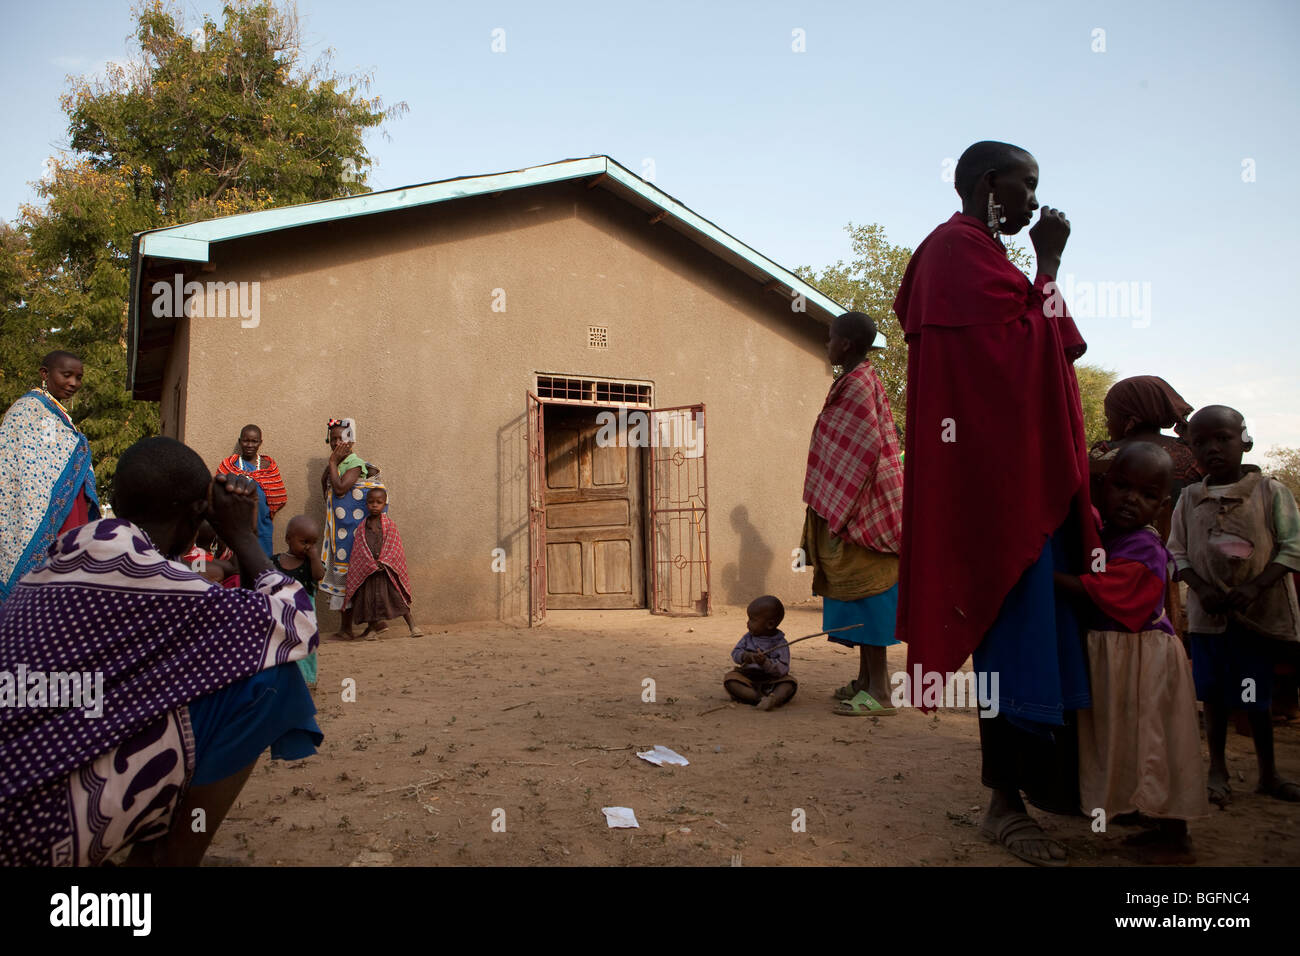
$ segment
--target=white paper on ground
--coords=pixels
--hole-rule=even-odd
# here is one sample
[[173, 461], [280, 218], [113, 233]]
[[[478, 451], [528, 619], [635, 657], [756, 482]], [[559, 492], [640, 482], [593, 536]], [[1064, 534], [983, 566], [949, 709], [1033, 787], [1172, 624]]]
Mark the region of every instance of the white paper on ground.
[[656, 744], [650, 751], [636, 753], [639, 758], [658, 766], [668, 765], [675, 766], [688, 766], [689, 762], [683, 756], [668, 748]]
[[613, 828], [639, 828], [639, 825], [631, 808], [621, 807], [604, 807], [601, 811], [605, 814], [608, 827]]

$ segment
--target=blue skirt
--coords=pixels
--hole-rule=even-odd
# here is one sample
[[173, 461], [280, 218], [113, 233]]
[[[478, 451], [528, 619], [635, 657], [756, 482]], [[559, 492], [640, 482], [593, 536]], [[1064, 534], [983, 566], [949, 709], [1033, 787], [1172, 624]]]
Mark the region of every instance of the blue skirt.
[[295, 662], [269, 668], [190, 703], [188, 708], [195, 746], [195, 770], [191, 785], [209, 784], [228, 777], [252, 763], [269, 747], [273, 759], [297, 760], [313, 755], [324, 737], [314, 717], [316, 709], [298, 666]]
[[829, 641], [847, 646], [889, 646], [899, 643], [895, 636], [899, 585], [895, 584], [882, 593], [850, 602], [841, 601], [823, 597], [823, 629], [827, 630], [860, 624], [865, 625], [856, 629], [827, 636]]
[[999, 712], [1020, 728], [1045, 737], [1064, 724], [1064, 711], [1091, 707], [1088, 669], [1078, 618], [1066, 600], [1057, 600], [1053, 571], [1070, 572], [1062, 530], [1058, 529], [1036, 560], [1007, 595], [997, 619], [971, 657], [975, 671], [989, 673], [989, 688], [996, 674]]

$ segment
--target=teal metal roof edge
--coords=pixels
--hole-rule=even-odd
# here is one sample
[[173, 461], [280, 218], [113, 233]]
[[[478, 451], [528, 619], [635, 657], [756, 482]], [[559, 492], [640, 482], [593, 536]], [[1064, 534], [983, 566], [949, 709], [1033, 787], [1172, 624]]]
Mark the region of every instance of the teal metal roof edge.
[[460, 198], [597, 175], [606, 171], [607, 156], [561, 162], [503, 173], [468, 177], [252, 212], [163, 228], [140, 234], [142, 255], [157, 258], [170, 258], [201, 262], [209, 261], [209, 244], [270, 232], [403, 209]]
[[831, 315], [839, 315], [846, 309], [794, 274], [775, 263], [654, 186], [629, 171], [611, 159], [607, 172], [610, 177], [677, 218], [690, 227], [777, 280], [782, 282]]
[[[211, 243], [338, 220], [399, 210], [450, 200], [570, 180], [604, 175], [681, 221], [686, 226], [772, 278], [834, 317], [846, 309], [788, 270], [780, 266], [610, 158], [603, 156], [573, 159], [496, 174], [480, 175], [228, 216], [137, 233], [133, 238], [132, 261], [133, 286], [146, 257], [198, 262], [209, 262]], [[136, 364], [135, 347], [139, 328], [138, 289], [133, 289], [128, 315], [128, 390], [134, 391]], [[885, 347], [884, 335], [877, 333], [876, 346]]]

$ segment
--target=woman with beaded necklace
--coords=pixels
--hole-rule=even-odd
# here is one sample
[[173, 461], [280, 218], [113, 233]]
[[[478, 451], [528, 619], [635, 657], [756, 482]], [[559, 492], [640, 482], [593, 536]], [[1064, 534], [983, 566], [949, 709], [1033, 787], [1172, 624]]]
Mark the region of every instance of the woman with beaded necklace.
[[245, 474], [254, 479], [258, 489], [258, 501], [256, 530], [259, 542], [269, 558], [274, 553], [272, 517], [286, 504], [287, 496], [284, 484], [276, 463], [270, 456], [259, 453], [263, 440], [260, 427], [250, 423], [241, 430], [236, 453], [223, 460], [216, 473]]
[[22, 576], [40, 565], [57, 536], [100, 517], [88, 439], [73, 423], [68, 409], [83, 380], [84, 368], [79, 357], [63, 350], [48, 353], [40, 364], [41, 385], [27, 392], [8, 409], [0, 426], [0, 602], [4, 601]]

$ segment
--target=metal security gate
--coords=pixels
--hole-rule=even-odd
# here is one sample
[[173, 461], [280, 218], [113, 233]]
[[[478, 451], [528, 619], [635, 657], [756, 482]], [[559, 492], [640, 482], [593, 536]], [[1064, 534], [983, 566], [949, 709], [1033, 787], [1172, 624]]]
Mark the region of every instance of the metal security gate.
[[531, 392], [527, 392], [528, 463], [529, 612], [529, 624], [534, 627], [545, 619], [547, 587], [546, 574], [545, 471], [546, 458], [545, 452], [543, 407], [540, 399]]
[[651, 410], [650, 501], [652, 612], [673, 615], [708, 615], [711, 611], [707, 499], [707, 478], [704, 404]]

